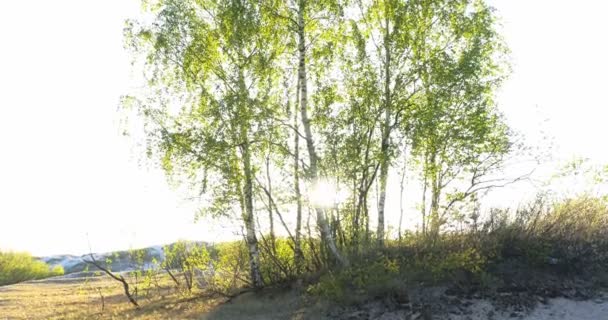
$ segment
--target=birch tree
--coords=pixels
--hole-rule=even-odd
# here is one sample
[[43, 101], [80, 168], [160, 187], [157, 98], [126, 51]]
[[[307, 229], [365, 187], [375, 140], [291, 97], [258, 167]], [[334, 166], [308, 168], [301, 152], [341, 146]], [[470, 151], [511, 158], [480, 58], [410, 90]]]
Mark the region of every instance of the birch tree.
[[[186, 1], [160, 0], [146, 3], [146, 7], [155, 17], [151, 24], [132, 23], [129, 30], [132, 47], [146, 58], [144, 71], [149, 83], [146, 92], [127, 100], [135, 102], [145, 120], [149, 154], [158, 157], [165, 171], [172, 177], [190, 182], [190, 187], [197, 186], [206, 200], [202, 212], [221, 215], [238, 211], [245, 228], [245, 236], [249, 253], [250, 275], [253, 286], [260, 287], [264, 282], [260, 273], [258, 245], [256, 234], [254, 203], [254, 184], [259, 160], [265, 156], [258, 150], [264, 150], [264, 141], [270, 140], [266, 119], [272, 114], [281, 110], [276, 104], [277, 75], [274, 63], [278, 54], [277, 30], [264, 7], [256, 1]], [[212, 183], [212, 188], [207, 188], [207, 183]]]
[[[311, 114], [317, 106], [311, 106], [309, 96], [314, 96], [316, 92], [310, 92], [310, 86], [311, 78], [309, 74], [314, 63], [318, 63], [321, 57], [327, 58], [328, 47], [339, 45], [341, 40], [331, 38], [331, 34], [336, 28], [335, 24], [342, 13], [343, 8], [340, 1], [332, 0], [313, 1], [305, 0], [291, 0], [277, 3], [273, 1], [264, 2], [267, 7], [271, 9], [276, 20], [287, 24], [286, 29], [287, 33], [282, 39], [286, 42], [294, 41], [296, 48], [294, 57], [297, 62], [297, 103], [300, 123], [303, 130], [302, 134], [298, 131], [298, 127], [293, 127], [303, 140], [308, 159], [307, 167], [305, 171], [307, 184], [313, 188], [323, 179], [320, 168], [322, 157], [318, 148], [320, 141], [315, 133], [313, 121], [314, 114]], [[332, 257], [342, 265], [347, 265], [348, 261], [344, 255], [340, 253], [332, 236], [324, 208], [316, 204], [312, 204], [316, 215], [318, 228], [324, 244], [329, 251]], [[325, 65], [315, 69], [320, 72], [327, 66]]]
[[[510, 151], [512, 144], [509, 130], [496, 108], [494, 101], [495, 91], [503, 80], [507, 69], [504, 60], [505, 48], [495, 29], [495, 18], [491, 9], [481, 1], [462, 0], [436, 10], [430, 8], [420, 11], [420, 24], [425, 25], [435, 24], [435, 29], [421, 29], [426, 35], [427, 45], [414, 47], [420, 64], [419, 76], [423, 94], [413, 115], [414, 137], [414, 153], [422, 157], [423, 191], [423, 220], [426, 215], [426, 191], [430, 189], [429, 223], [431, 235], [437, 235], [444, 219], [444, 214], [452, 205], [455, 199], [463, 200], [461, 191], [450, 195], [444, 211], [439, 213], [445, 188], [468, 174], [473, 174], [472, 182], [477, 188], [481, 176], [488, 175], [501, 164], [504, 155]], [[427, 226], [427, 221], [423, 221], [423, 226]], [[464, 192], [469, 196], [474, 193]]]

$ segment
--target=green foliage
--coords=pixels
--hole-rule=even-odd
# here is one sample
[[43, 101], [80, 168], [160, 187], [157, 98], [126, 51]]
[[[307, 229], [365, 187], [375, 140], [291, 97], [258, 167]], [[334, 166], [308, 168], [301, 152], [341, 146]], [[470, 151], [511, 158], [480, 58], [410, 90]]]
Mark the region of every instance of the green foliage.
[[504, 277], [516, 275], [521, 278], [528, 278], [536, 272], [566, 276], [589, 276], [602, 279], [602, 275], [608, 266], [608, 203], [601, 198], [583, 196], [549, 203], [545, 197], [541, 197], [511, 214], [504, 210], [493, 210], [485, 220], [473, 222], [467, 228], [433, 237], [420, 234], [410, 233], [401, 241], [388, 241], [383, 249], [375, 250], [368, 254], [351, 257], [352, 264], [349, 268], [338, 270], [327, 270], [318, 281], [309, 286], [308, 293], [318, 296], [348, 303], [355, 302], [362, 298], [389, 294], [409, 285], [428, 284], [457, 284], [461, 286], [474, 286], [488, 290], [510, 280]]
[[[260, 148], [244, 150], [246, 143], [261, 145], [260, 140], [275, 137], [275, 128], [268, 128], [267, 119], [282, 114], [277, 98], [279, 87], [276, 63], [279, 48], [276, 44], [279, 24], [268, 19], [268, 13], [257, 1], [230, 1], [224, 2], [159, 0], [146, 7], [155, 17], [154, 23], [130, 22], [127, 32], [129, 46], [137, 53], [146, 57], [146, 69], [149, 73], [149, 90], [146, 94], [125, 98], [125, 106], [133, 105], [146, 122], [147, 146], [149, 153], [175, 182], [190, 183], [192, 187], [209, 194], [211, 202], [200, 213], [224, 216], [243, 206], [246, 171], [255, 169], [251, 159]], [[208, 181], [214, 184], [214, 188], [205, 188]]]
[[417, 267], [421, 270], [427, 270], [435, 280], [445, 280], [446, 278], [453, 277], [456, 272], [465, 272], [473, 275], [478, 274], [484, 269], [486, 261], [475, 248], [467, 248], [459, 252], [450, 252], [445, 255], [440, 257], [435, 255], [423, 258], [420, 265]]
[[354, 302], [360, 297], [372, 296], [378, 293], [387, 293], [400, 274], [400, 265], [397, 259], [391, 258], [384, 255], [373, 257], [365, 257], [358, 260], [350, 267], [334, 272], [328, 272], [322, 276], [318, 282], [309, 286], [307, 291], [311, 294], [348, 303]]
[[0, 285], [7, 285], [29, 280], [40, 279], [55, 276], [63, 275], [64, 271], [61, 266], [56, 266], [52, 268], [45, 263], [34, 258], [30, 255], [26, 253], [12, 252], [0, 252]]
[[169, 273], [176, 286], [186, 292], [191, 293], [196, 283], [198, 274], [207, 272], [211, 265], [211, 258], [208, 250], [205, 244], [200, 244], [195, 242], [179, 241], [171, 245], [163, 247], [164, 259], [160, 267]]
[[209, 277], [208, 284], [212, 290], [225, 293], [229, 293], [243, 286], [251, 283], [247, 270], [249, 268], [248, 263], [247, 250], [245, 244], [241, 241], [229, 242], [219, 244], [214, 247], [214, 257], [212, 261], [212, 272]]
[[291, 240], [283, 238], [278, 238], [271, 244], [265, 243], [261, 252], [260, 263], [260, 267], [263, 277], [268, 280], [269, 283], [277, 283], [285, 280], [295, 278], [295, 266], [294, 264], [292, 244]]
[[59, 265], [57, 265], [51, 268], [51, 272], [52, 276], [57, 276], [64, 275], [64, 270], [63, 266]]
[[[149, 0], [143, 6], [150, 19], [128, 22], [126, 30], [128, 46], [143, 63], [146, 87], [123, 100], [125, 109], [134, 109], [144, 121], [146, 152], [174, 183], [186, 185], [200, 206], [199, 214], [236, 218], [244, 225], [245, 241], [219, 245], [209, 250], [180, 243], [166, 249], [162, 268], [171, 273], [176, 285], [191, 291], [197, 271], [214, 290], [226, 292], [243, 285], [260, 286], [290, 280], [305, 272], [327, 271], [328, 289], [313, 289], [320, 292], [332, 291], [336, 283], [362, 290], [391, 279], [393, 274], [416, 274], [421, 270], [435, 282], [462, 272], [478, 275], [501, 249], [498, 243], [489, 254], [483, 248], [467, 246], [458, 237], [440, 237], [440, 227], [448, 221], [456, 203], [475, 198], [476, 194], [493, 186], [482, 183], [501, 179], [482, 179], [498, 171], [513, 146], [511, 133], [495, 106], [494, 96], [508, 69], [505, 57], [507, 50], [496, 30], [496, 19], [490, 7], [481, 0], [401, 1], [271, 1]], [[408, 151], [431, 194], [431, 210], [432, 240], [422, 236], [409, 242], [411, 247], [419, 248], [410, 260], [385, 255], [364, 257], [366, 253], [377, 249], [372, 240], [386, 238], [382, 221], [375, 236], [370, 230], [374, 189], [379, 190], [378, 217], [383, 216], [388, 175], [402, 149]], [[299, 194], [310, 194], [308, 178], [333, 180], [352, 195], [336, 208], [316, 211], [323, 241], [316, 240], [317, 234], [301, 235], [302, 220], [297, 221], [298, 231], [289, 232], [289, 239], [277, 239], [274, 232], [259, 242], [260, 208], [267, 207], [269, 220], [293, 210], [297, 202], [304, 213], [317, 208]], [[338, 250], [347, 252], [355, 262], [351, 268], [330, 273], [335, 260], [347, 265]], [[296, 239], [300, 240], [304, 258], [295, 265]], [[542, 246], [529, 254], [541, 256]]]

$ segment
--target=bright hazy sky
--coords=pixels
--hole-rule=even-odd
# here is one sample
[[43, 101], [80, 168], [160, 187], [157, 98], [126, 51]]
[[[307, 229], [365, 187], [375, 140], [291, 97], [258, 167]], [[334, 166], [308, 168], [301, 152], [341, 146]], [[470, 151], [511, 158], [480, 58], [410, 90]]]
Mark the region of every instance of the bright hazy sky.
[[[122, 29], [126, 18], [135, 16], [139, 11], [138, 1], [118, 0], [95, 1], [81, 0], [31, 1], [5, 1], [0, 4], [0, 206], [0, 249], [28, 250], [37, 255], [88, 252], [88, 238], [95, 252], [166, 243], [180, 238], [210, 240], [223, 239], [230, 231], [224, 227], [203, 222], [193, 223], [193, 208], [166, 184], [163, 174], [157, 170], [138, 165], [138, 156], [131, 149], [133, 142], [120, 135], [118, 107], [119, 97], [128, 92], [133, 84], [128, 55], [123, 49]], [[499, 102], [511, 125], [533, 140], [543, 136], [553, 137], [559, 158], [567, 159], [575, 155], [589, 158], [600, 163], [608, 163], [608, 98], [608, 36], [608, 1], [492, 0], [503, 20], [503, 34], [512, 52], [513, 73], [499, 94]]]

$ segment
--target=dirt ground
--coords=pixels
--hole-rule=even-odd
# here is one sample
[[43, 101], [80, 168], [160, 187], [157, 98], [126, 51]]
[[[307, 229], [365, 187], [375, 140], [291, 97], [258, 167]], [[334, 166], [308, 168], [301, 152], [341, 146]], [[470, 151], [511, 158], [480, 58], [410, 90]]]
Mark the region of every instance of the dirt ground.
[[179, 295], [170, 285], [159, 287], [146, 298], [140, 298], [141, 307], [137, 309], [130, 305], [123, 294], [120, 284], [106, 277], [89, 279], [80, 278], [72, 279], [60, 278], [29, 282], [0, 288], [0, 320], [9, 319], [207, 319], [235, 319], [271, 320], [286, 319], [300, 320], [309, 319], [367, 319], [394, 320], [398, 319], [425, 320], [502, 320], [513, 319], [536, 320], [608, 320], [608, 296], [602, 295], [588, 299], [557, 298], [540, 300], [534, 303], [534, 308], [525, 311], [500, 307], [496, 307], [496, 302], [476, 297], [467, 299], [455, 297], [447, 298], [440, 290], [435, 292], [430, 301], [436, 298], [437, 304], [443, 304], [443, 312], [434, 312], [435, 308], [426, 309], [413, 299], [402, 304], [393, 301], [375, 300], [342, 308], [325, 301], [313, 300], [292, 289], [272, 289], [259, 292], [247, 292], [232, 299], [205, 294], [190, 296]]

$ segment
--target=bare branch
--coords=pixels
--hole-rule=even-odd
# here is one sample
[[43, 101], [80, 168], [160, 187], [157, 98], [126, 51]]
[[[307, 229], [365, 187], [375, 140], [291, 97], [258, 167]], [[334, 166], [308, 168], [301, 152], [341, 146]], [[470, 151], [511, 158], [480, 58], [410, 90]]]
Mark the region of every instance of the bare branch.
[[139, 305], [130, 292], [129, 285], [125, 279], [122, 275], [116, 275], [111, 271], [107, 268], [104, 267], [97, 261], [92, 253], [90, 253], [91, 260], [83, 259], [84, 262], [94, 266], [108, 275], [112, 278], [122, 283], [124, 290], [125, 294], [129, 300], [131, 304], [132, 304], [137, 308], [139, 308]]

